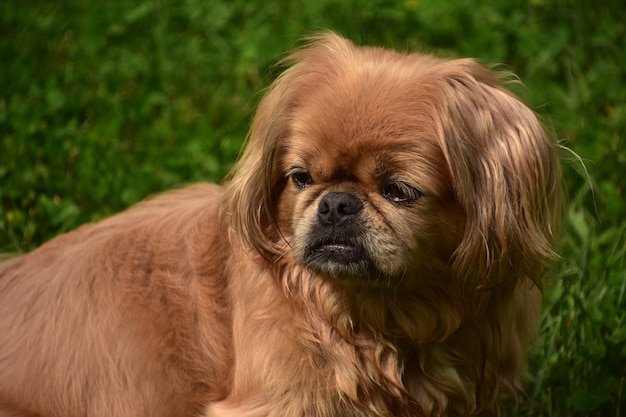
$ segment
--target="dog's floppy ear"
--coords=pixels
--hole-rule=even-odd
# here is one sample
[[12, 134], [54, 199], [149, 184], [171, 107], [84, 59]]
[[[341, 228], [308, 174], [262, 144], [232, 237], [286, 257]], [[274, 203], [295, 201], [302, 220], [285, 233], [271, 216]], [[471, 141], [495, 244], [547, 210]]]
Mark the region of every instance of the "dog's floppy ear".
[[350, 41], [330, 32], [323, 32], [308, 39], [308, 46], [293, 53], [281, 61], [280, 65], [288, 67], [271, 85], [259, 105], [250, 131], [247, 138], [245, 150], [227, 178], [225, 200], [222, 209], [222, 216], [228, 216], [233, 231], [243, 244], [249, 244], [268, 260], [281, 253], [281, 233], [276, 223], [274, 203], [281, 189], [280, 185], [285, 179], [280, 171], [279, 162], [281, 153], [285, 151], [290, 133], [292, 116], [306, 95], [328, 80], [328, 74], [340, 66], [333, 63], [332, 60], [348, 53], [354, 46]]
[[262, 255], [267, 258], [278, 251], [272, 237], [275, 221], [272, 214], [272, 190], [278, 176], [278, 168], [276, 158], [280, 138], [286, 133], [287, 121], [287, 110], [285, 106], [285, 84], [289, 83], [286, 73], [274, 82], [260, 103], [247, 138], [245, 150], [227, 177], [226, 193], [221, 213], [222, 216], [227, 216], [232, 230], [243, 245], [251, 245]]
[[442, 94], [438, 110], [440, 117], [440, 139], [453, 179], [456, 197], [466, 213], [466, 224], [463, 238], [454, 256], [453, 267], [467, 289], [476, 290], [493, 288], [509, 280], [514, 281], [525, 276], [540, 286], [542, 277], [550, 260], [555, 257], [552, 247], [557, 232], [560, 215], [560, 167], [555, 148], [535, 114], [515, 96], [503, 88], [491, 71], [469, 59], [453, 60], [440, 71], [439, 78]]

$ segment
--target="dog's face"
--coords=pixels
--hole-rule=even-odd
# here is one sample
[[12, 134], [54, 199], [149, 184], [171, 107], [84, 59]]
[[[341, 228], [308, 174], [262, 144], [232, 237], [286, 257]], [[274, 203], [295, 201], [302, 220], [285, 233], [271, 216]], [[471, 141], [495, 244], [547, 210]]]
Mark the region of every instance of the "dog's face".
[[422, 270], [439, 266], [450, 258], [462, 226], [462, 214], [454, 200], [451, 177], [442, 151], [436, 141], [435, 124], [428, 109], [420, 110], [419, 95], [406, 91], [406, 80], [391, 80], [382, 72], [376, 77], [364, 80], [358, 71], [350, 75], [351, 79], [322, 86], [305, 99], [319, 105], [305, 105], [294, 110], [289, 138], [284, 143], [279, 158], [278, 172], [287, 179], [279, 198], [278, 210], [280, 228], [292, 249], [296, 261], [320, 274], [355, 284], [396, 288], [408, 277], [418, 279]]
[[539, 281], [545, 266], [553, 255], [551, 241], [558, 222], [559, 166], [554, 148], [533, 112], [501, 85], [490, 70], [470, 60], [445, 60], [418, 54], [405, 54], [375, 48], [359, 47], [335, 35], [327, 35], [289, 57], [293, 65], [276, 80], [260, 104], [244, 154], [233, 171], [226, 206], [230, 213], [234, 231], [267, 259], [293, 262], [323, 277], [351, 285], [398, 289], [402, 286], [415, 293], [434, 285], [436, 294], [467, 292], [489, 289], [523, 278]]

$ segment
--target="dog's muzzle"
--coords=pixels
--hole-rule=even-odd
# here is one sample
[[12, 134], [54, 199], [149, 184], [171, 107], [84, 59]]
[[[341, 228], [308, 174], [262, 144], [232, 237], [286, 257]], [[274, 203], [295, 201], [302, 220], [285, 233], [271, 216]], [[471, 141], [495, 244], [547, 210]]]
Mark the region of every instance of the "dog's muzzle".
[[363, 204], [359, 198], [353, 194], [345, 192], [331, 192], [324, 196], [318, 205], [317, 221], [311, 230], [308, 241], [309, 245], [306, 252], [306, 260], [310, 267], [319, 272], [337, 276], [362, 274], [370, 267], [370, 260], [367, 252], [363, 244], [364, 229], [362, 221]]

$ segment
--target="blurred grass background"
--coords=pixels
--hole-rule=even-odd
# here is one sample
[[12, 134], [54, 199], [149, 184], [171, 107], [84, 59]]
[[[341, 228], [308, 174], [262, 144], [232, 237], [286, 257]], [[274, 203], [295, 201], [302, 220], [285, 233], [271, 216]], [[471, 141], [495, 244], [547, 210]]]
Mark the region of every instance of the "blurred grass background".
[[277, 76], [273, 64], [307, 34], [322, 28], [334, 29], [357, 43], [424, 51], [444, 56], [473, 56], [486, 63], [501, 63], [520, 76], [526, 87], [517, 91], [544, 119], [553, 136], [582, 157], [584, 165], [572, 154], [563, 151], [564, 175], [569, 200], [564, 213], [564, 231], [560, 249], [562, 260], [554, 267], [547, 290], [540, 339], [533, 348], [528, 375], [528, 396], [502, 414], [513, 416], [626, 416], [626, 237], [626, 6], [623, 1], [557, 0], [405, 0], [290, 1], [204, 0], [30, 1], [5, 0], [0, 3], [0, 252], [26, 251], [63, 232], [118, 211], [155, 192], [198, 180], [219, 181], [235, 160], [263, 86]]

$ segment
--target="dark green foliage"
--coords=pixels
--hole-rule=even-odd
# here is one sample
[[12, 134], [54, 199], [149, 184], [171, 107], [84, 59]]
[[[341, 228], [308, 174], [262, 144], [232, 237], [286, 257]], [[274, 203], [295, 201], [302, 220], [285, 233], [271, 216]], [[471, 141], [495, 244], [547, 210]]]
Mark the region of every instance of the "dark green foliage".
[[543, 117], [553, 135], [580, 156], [562, 151], [568, 200], [563, 217], [562, 259], [555, 267], [547, 287], [541, 338], [532, 350], [527, 398], [504, 415], [571, 416], [623, 416], [626, 405], [626, 134], [626, 8], [621, 1], [517, 0], [385, 0], [309, 1], [267, 0], [262, 2], [201, 0], [33, 1], [0, 1], [0, 252], [27, 251], [58, 234], [123, 209], [150, 194], [197, 180], [219, 181], [236, 159], [261, 89], [279, 72], [274, 64], [304, 36], [322, 28], [331, 28], [359, 43], [430, 52], [445, 56], [474, 56], [486, 63], [501, 64], [520, 76], [526, 87], [514, 87]]

